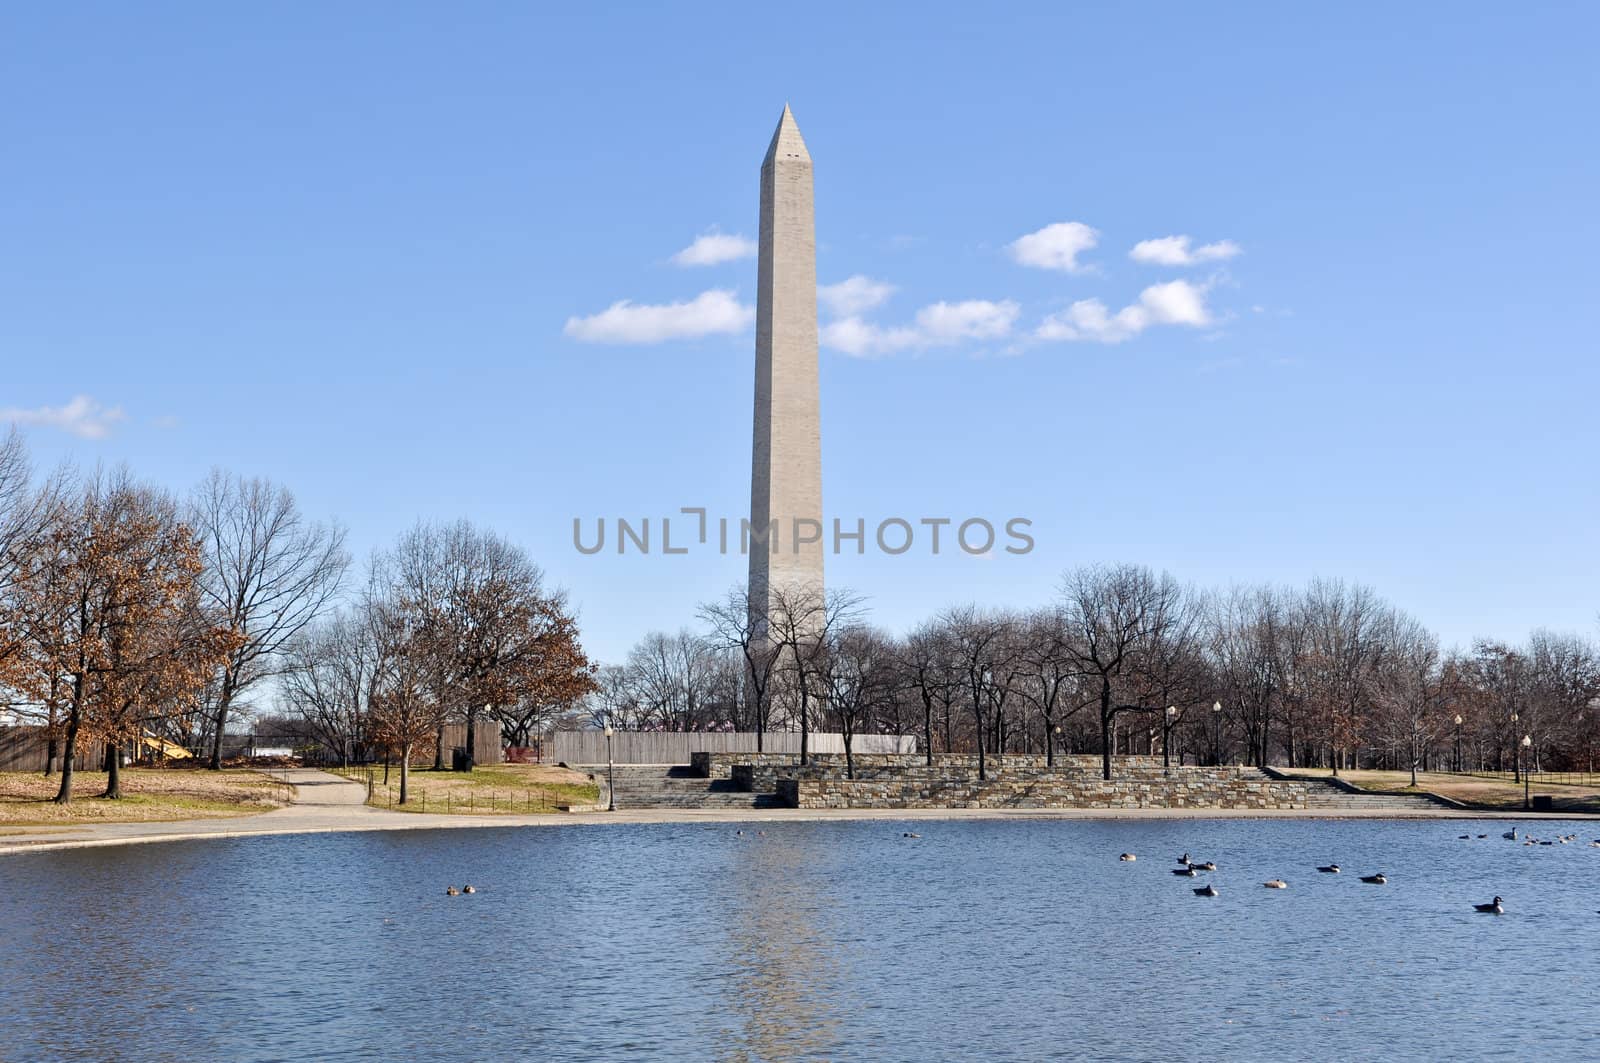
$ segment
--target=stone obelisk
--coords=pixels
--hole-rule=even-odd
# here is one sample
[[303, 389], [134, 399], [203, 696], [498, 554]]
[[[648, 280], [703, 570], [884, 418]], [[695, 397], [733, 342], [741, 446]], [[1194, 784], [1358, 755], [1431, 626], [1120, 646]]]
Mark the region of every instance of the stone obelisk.
[[751, 529], [771, 529], [768, 543], [752, 538], [749, 547], [749, 590], [752, 613], [761, 618], [774, 616], [773, 598], [823, 593], [823, 544], [814, 215], [812, 162], [793, 115], [786, 104], [761, 168]]

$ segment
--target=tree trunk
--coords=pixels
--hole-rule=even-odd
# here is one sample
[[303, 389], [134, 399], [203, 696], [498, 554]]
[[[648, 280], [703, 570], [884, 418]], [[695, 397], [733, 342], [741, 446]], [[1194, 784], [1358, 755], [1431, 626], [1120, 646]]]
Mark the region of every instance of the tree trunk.
[[925, 763], [930, 767], [933, 762], [933, 731], [932, 700], [924, 695], [926, 750], [925, 748]]
[[76, 745], [80, 723], [80, 713], [75, 707], [69, 716], [63, 751], [61, 777], [57, 795], [53, 800], [58, 804], [68, 804], [71, 799]]
[[108, 757], [107, 763], [108, 779], [106, 789], [102, 796], [107, 799], [120, 800], [122, 796], [120, 788], [120, 771], [121, 751], [119, 745], [108, 743], [107, 749]]
[[[402, 757], [400, 767], [400, 780], [399, 805], [406, 805], [408, 798], [409, 766], [411, 743], [407, 742], [402, 747]], [[388, 761], [386, 757], [385, 770], [385, 786], [388, 781]]]
[[235, 690], [232, 669], [225, 669], [223, 684], [219, 696], [215, 718], [211, 752], [207, 766], [210, 770], [221, 770], [221, 754], [224, 732]]
[[1113, 731], [1115, 716], [1111, 706], [1111, 691], [1109, 682], [1103, 680], [1100, 698], [1101, 704], [1102, 768], [1103, 780], [1108, 781], [1112, 780], [1112, 753]]
[[465, 770], [470, 772], [473, 768], [474, 758], [477, 711], [476, 706], [472, 706], [467, 709], [466, 718], [465, 741], [466, 751]]
[[444, 744], [444, 725], [441, 724], [436, 733], [434, 770], [439, 771], [443, 770], [444, 764], [444, 758], [443, 754]]
[[56, 760], [58, 752], [58, 740], [53, 736], [47, 740], [47, 752], [46, 765], [44, 771], [44, 775], [47, 779], [54, 773]]

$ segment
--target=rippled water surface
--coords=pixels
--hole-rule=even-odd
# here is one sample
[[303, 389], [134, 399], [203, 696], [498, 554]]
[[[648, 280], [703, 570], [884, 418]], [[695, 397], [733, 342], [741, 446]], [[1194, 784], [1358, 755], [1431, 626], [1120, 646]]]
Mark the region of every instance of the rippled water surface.
[[[1529, 848], [1501, 839], [1497, 822], [922, 821], [732, 825], [668, 825], [429, 831], [201, 841], [31, 854], [0, 859], [0, 1060], [95, 1060], [1080, 1059], [1595, 1059], [1600, 883], [1600, 824], [1536, 824], [1539, 835], [1580, 831], [1576, 844]], [[1218, 862], [1219, 899], [1195, 898], [1191, 881], [1168, 874], [1182, 851]], [[1472, 903], [1504, 895], [1504, 917], [1475, 915]], [[475, 896], [446, 897], [447, 883], [477, 885]], [[1362, 885], [1356, 874], [1382, 870], [1389, 886]], [[1338, 877], [1312, 870], [1330, 860], [1346, 868]], [[1260, 882], [1281, 875], [1291, 888], [1266, 891]]]

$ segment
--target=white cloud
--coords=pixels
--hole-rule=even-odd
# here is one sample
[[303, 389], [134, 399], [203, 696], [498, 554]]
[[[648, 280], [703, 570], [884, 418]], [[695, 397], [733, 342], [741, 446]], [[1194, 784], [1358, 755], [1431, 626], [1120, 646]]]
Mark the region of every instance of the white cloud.
[[1153, 265], [1177, 267], [1183, 267], [1233, 258], [1242, 252], [1242, 248], [1231, 240], [1224, 240], [1191, 248], [1191, 238], [1185, 234], [1139, 241], [1130, 252], [1130, 258], [1137, 262]]
[[115, 424], [124, 420], [126, 416], [120, 406], [107, 408], [89, 396], [79, 394], [64, 405], [57, 407], [44, 406], [32, 409], [12, 408], [0, 409], [0, 422], [9, 422], [24, 426], [40, 426], [57, 428], [86, 439], [101, 439], [107, 436]]
[[843, 281], [832, 285], [818, 286], [818, 299], [834, 314], [841, 317], [855, 316], [882, 305], [896, 290], [894, 286], [885, 282], [876, 281], [863, 275], [854, 275]]
[[579, 341], [593, 343], [646, 344], [718, 334], [737, 333], [749, 327], [754, 321], [755, 308], [739, 303], [733, 291], [714, 289], [702, 293], [690, 301], [660, 305], [638, 304], [623, 299], [591, 317], [569, 317], [564, 328], [564, 334]]
[[688, 247], [673, 255], [671, 260], [680, 267], [710, 266], [755, 256], [758, 251], [758, 243], [740, 235], [723, 234], [713, 230], [701, 235]]
[[1090, 267], [1077, 261], [1079, 255], [1092, 249], [1097, 245], [1098, 232], [1082, 222], [1058, 222], [1019, 238], [1007, 246], [1012, 258], [1021, 265], [1044, 269], [1058, 270], [1074, 273], [1082, 272]]
[[1089, 341], [1112, 344], [1123, 342], [1154, 326], [1165, 325], [1203, 327], [1212, 323], [1213, 318], [1205, 304], [1206, 286], [1177, 280], [1145, 288], [1137, 302], [1112, 314], [1103, 302], [1095, 298], [1074, 302], [1067, 310], [1048, 316], [1034, 332], [1040, 340]]
[[852, 315], [831, 323], [821, 330], [820, 340], [823, 345], [857, 357], [893, 354], [902, 351], [954, 345], [966, 340], [993, 340], [1009, 335], [1020, 312], [1020, 306], [1014, 301], [969, 300], [955, 303], [939, 302], [919, 309], [911, 326], [884, 327]]

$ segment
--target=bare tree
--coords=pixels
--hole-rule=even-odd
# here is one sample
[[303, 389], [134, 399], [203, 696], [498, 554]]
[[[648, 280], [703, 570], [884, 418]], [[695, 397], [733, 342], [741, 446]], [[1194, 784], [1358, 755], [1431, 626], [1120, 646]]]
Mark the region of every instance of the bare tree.
[[[914, 691], [922, 709], [925, 763], [933, 764], [935, 706], [939, 708], [943, 719], [948, 727], [952, 702], [961, 686], [960, 680], [953, 670], [953, 652], [948, 640], [946, 626], [936, 621], [925, 623], [913, 630], [900, 646], [900, 664], [904, 677], [904, 686]], [[948, 736], [945, 745], [948, 753], [950, 744]]]
[[894, 696], [897, 676], [894, 647], [887, 635], [864, 624], [854, 624], [833, 630], [818, 657], [818, 669], [825, 682], [830, 717], [839, 727], [845, 750], [847, 777], [854, 780], [853, 744], [855, 736]]
[[202, 601], [240, 636], [237, 648], [223, 661], [211, 711], [212, 736], [208, 767], [219, 770], [226, 723], [237, 701], [261, 681], [282, 671], [284, 647], [329, 607], [339, 591], [349, 563], [342, 528], [307, 521], [288, 490], [265, 479], [245, 479], [215, 468], [195, 491], [188, 516], [203, 545]]
[[1111, 780], [1115, 724], [1120, 713], [1164, 710], [1140, 702], [1136, 671], [1143, 653], [1148, 664], [1163, 642], [1173, 640], [1173, 628], [1182, 618], [1182, 589], [1169, 574], [1157, 575], [1141, 565], [1121, 564], [1080, 568], [1065, 575], [1062, 585], [1063, 610], [1072, 636], [1070, 644], [1076, 667], [1091, 683], [1090, 695], [1098, 699], [1103, 778]]
[[809, 762], [809, 736], [813, 705], [827, 696], [827, 684], [819, 668], [833, 633], [858, 621], [863, 611], [862, 599], [840, 588], [823, 592], [812, 586], [785, 586], [773, 587], [769, 592], [771, 604], [768, 634], [780, 653], [780, 666], [789, 680], [801, 737], [801, 764]]
[[763, 598], [752, 598], [746, 585], [741, 584], [731, 589], [721, 600], [703, 605], [699, 611], [700, 618], [710, 626], [712, 639], [727, 650], [737, 653], [743, 664], [744, 699], [756, 733], [757, 753], [764, 751], [764, 736], [771, 726], [773, 681], [778, 670], [779, 648], [768, 634], [770, 627]]

